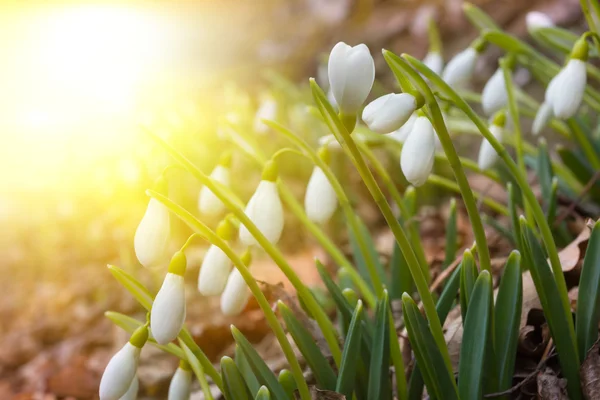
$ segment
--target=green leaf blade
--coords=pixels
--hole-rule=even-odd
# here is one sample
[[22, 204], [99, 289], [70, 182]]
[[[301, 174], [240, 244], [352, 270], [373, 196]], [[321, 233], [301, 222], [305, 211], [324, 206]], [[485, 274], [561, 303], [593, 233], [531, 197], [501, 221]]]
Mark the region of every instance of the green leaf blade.
[[584, 360], [589, 350], [598, 337], [598, 324], [600, 320], [600, 305], [599, 307], [600, 296], [600, 222], [596, 222], [592, 230], [585, 255], [580, 279], [577, 306], [576, 331], [579, 349], [579, 354], [580, 360]]

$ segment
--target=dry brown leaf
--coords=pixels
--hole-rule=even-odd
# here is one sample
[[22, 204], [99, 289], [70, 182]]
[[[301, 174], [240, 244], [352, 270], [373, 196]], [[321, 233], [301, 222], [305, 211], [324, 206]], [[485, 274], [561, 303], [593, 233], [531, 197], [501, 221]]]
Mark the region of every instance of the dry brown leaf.
[[546, 368], [544, 372], [537, 375], [538, 394], [539, 398], [543, 400], [568, 400], [565, 389], [566, 385], [566, 380], [558, 378], [550, 368]]
[[559, 257], [563, 271], [566, 272], [570, 271], [577, 267], [580, 261], [582, 260], [586, 250], [590, 235], [590, 229], [586, 226], [581, 232], [576, 239], [559, 252]]
[[586, 399], [596, 399], [600, 398], [600, 366], [599, 341], [598, 340], [588, 352], [586, 357], [580, 369], [583, 394]]

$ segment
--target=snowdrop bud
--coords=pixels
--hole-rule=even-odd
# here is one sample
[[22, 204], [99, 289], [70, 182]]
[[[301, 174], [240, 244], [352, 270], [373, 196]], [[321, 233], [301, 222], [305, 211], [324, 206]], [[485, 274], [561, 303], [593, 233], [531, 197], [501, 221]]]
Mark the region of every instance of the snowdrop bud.
[[219, 247], [212, 245], [208, 250], [200, 268], [198, 283], [198, 289], [201, 294], [205, 296], [219, 295], [223, 292], [233, 265], [231, 261], [223, 251]]
[[304, 202], [307, 216], [311, 221], [322, 224], [329, 220], [335, 211], [338, 203], [336, 193], [333, 187], [323, 171], [320, 167], [315, 166], [307, 186]]
[[444, 62], [443, 57], [440, 52], [436, 51], [430, 51], [423, 60], [423, 63], [434, 72], [439, 75], [441, 74], [444, 67]]
[[373, 132], [380, 133], [389, 133], [398, 129], [407, 121], [416, 108], [417, 104], [414, 96], [407, 93], [396, 94], [392, 93], [380, 97], [368, 104], [364, 109], [362, 115], [362, 119]]
[[553, 112], [552, 107], [549, 103], [543, 102], [539, 108], [534, 120], [532, 127], [532, 133], [537, 136], [545, 126], [550, 120], [553, 116]]
[[425, 183], [433, 167], [435, 148], [435, 135], [433, 127], [430, 121], [425, 117], [420, 116], [416, 120], [412, 130], [405, 142], [401, 152], [400, 162], [403, 173], [408, 181], [415, 186], [420, 186]]
[[[249, 288], [238, 270], [234, 269], [229, 276], [225, 289], [221, 297], [221, 310], [224, 315], [231, 316], [237, 315], [243, 311], [248, 301], [250, 294]], [[241, 260], [248, 268], [251, 263], [251, 253], [247, 250], [241, 257]]]
[[468, 47], [468, 48], [457, 54], [448, 62], [443, 72], [442, 78], [447, 84], [454, 88], [462, 86], [466, 84], [470, 80], [474, 70], [478, 54], [474, 47]]
[[179, 366], [174, 374], [169, 386], [168, 396], [168, 400], [189, 400], [191, 394], [192, 372], [188, 363], [182, 360]]
[[257, 133], [261, 134], [265, 134], [269, 131], [269, 127], [262, 121], [263, 119], [268, 120], [272, 120], [276, 119], [277, 113], [277, 104], [274, 99], [270, 98], [266, 98], [259, 107], [255, 116], [254, 125], [254, 129]]
[[119, 399], [121, 400], [136, 400], [138, 395], [139, 387], [139, 380], [136, 375], [134, 378], [131, 383], [129, 388], [125, 394]]
[[527, 30], [531, 33], [539, 28], [554, 27], [554, 23], [551, 18], [547, 15], [541, 12], [537, 11], [532, 11], [527, 13], [526, 18], [526, 22]]
[[586, 64], [584, 60], [572, 58], [568, 62], [566, 66], [552, 79], [547, 88], [545, 98], [545, 102], [549, 103], [552, 107], [553, 115], [559, 118], [566, 119], [575, 115], [582, 101], [584, 92], [586, 87]]
[[[170, 221], [168, 209], [161, 203], [157, 199], [151, 198], [145, 213], [137, 228], [134, 239], [134, 247], [136, 255], [139, 261], [143, 266], [148, 268], [156, 266], [161, 260], [165, 253], [167, 247], [170, 231]], [[161, 176], [155, 185], [156, 190], [164, 194], [166, 191], [166, 184]]]
[[135, 378], [141, 349], [147, 341], [148, 335], [148, 327], [144, 325], [136, 330], [132, 335], [129, 342], [124, 345], [111, 359], [106, 367], [100, 382], [99, 391], [100, 400], [118, 400], [127, 394], [132, 385]]
[[410, 133], [418, 116], [416, 113], [413, 113], [402, 127], [391, 133], [387, 135], [393, 139], [400, 142], [404, 142]]
[[150, 323], [152, 334], [156, 341], [160, 344], [165, 345], [172, 341], [176, 338], [184, 324], [186, 312], [185, 294], [184, 285], [184, 277], [187, 261], [183, 252], [179, 251], [173, 257], [169, 266], [168, 272], [158, 293], [151, 308], [151, 314]]
[[[499, 155], [489, 142], [488, 140], [484, 138], [481, 145], [478, 158], [478, 165], [481, 170], [486, 170], [491, 168], [496, 163], [499, 158]], [[501, 141], [505, 122], [505, 117], [503, 113], [499, 113], [495, 118], [492, 124], [489, 129], [493, 136], [499, 141]]]
[[[203, 186], [200, 191], [198, 202], [198, 207], [201, 214], [208, 215], [217, 215], [222, 213], [225, 209], [225, 205], [208, 187]], [[229, 186], [230, 182], [231, 153], [227, 152], [221, 159], [218, 165], [213, 170], [210, 175], [211, 178], [217, 182], [225, 186]]]
[[332, 91], [331, 88], [330, 88], [327, 93], [327, 98], [329, 102], [335, 111], [339, 111], [339, 107], [336, 101]]
[[505, 85], [504, 73], [502, 69], [499, 67], [486, 84], [482, 92], [482, 106], [483, 110], [486, 115], [491, 115], [503, 108], [507, 104], [508, 97]]
[[375, 74], [375, 70], [374, 61], [367, 46], [363, 44], [352, 47], [343, 42], [340, 42], [335, 45], [330, 54], [328, 65], [328, 73], [330, 86], [341, 113], [348, 114], [353, 114], [357, 112], [367, 97], [373, 85]]
[[[251, 220], [267, 239], [270, 243], [277, 243], [283, 230], [284, 220], [283, 207], [279, 195], [276, 182], [277, 176], [276, 170], [274, 170], [274, 163], [269, 162], [263, 171], [263, 178], [259, 184], [255, 192], [247, 204], [245, 211], [246, 216]], [[243, 223], [239, 230], [239, 237], [242, 243], [247, 246], [255, 245], [259, 244]]]

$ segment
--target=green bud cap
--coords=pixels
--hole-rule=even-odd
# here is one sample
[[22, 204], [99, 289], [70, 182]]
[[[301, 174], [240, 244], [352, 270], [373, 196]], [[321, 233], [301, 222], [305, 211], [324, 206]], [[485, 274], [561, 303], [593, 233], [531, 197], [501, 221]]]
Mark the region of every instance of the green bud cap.
[[584, 61], [584, 62], [588, 60], [589, 46], [587, 42], [587, 36], [588, 35], [584, 34], [576, 41], [572, 49], [570, 56], [571, 59], [576, 59]]
[[131, 336], [129, 340], [129, 344], [130, 343], [134, 346], [141, 349], [144, 346], [148, 339], [149, 334], [147, 325], [143, 325], [136, 329]]
[[487, 49], [488, 43], [484, 38], [480, 37], [479, 37], [472, 42], [470, 46], [471, 47], [476, 50], [477, 53], [481, 53]]
[[357, 294], [353, 289], [347, 288], [342, 291], [343, 295], [351, 306], [354, 308], [357, 305], [359, 298]]
[[220, 157], [219, 161], [219, 165], [228, 168], [231, 166], [232, 158], [232, 152], [230, 151], [225, 151]]
[[514, 53], [509, 53], [500, 61], [502, 65], [506, 66], [511, 72], [514, 68], [516, 64], [516, 57]]
[[415, 90], [413, 91], [410, 92], [410, 93], [415, 99], [416, 105], [416, 109], [418, 109], [422, 108], [425, 104], [425, 99], [424, 97], [419, 91]]
[[191, 367], [189, 363], [185, 360], [181, 359], [179, 363], [179, 368], [185, 371], [191, 371]]
[[153, 190], [163, 195], [168, 195], [168, 183], [163, 173], [155, 180], [153, 187]]
[[498, 111], [494, 116], [493, 121], [492, 123], [497, 126], [502, 127], [504, 127], [506, 122], [506, 115], [504, 111]]
[[236, 229], [235, 225], [232, 222], [230, 217], [228, 216], [220, 222], [217, 228], [216, 232], [218, 236], [224, 240], [228, 241], [233, 239], [235, 235]]
[[250, 249], [247, 249], [241, 256], [240, 258], [243, 264], [247, 267], [250, 265], [252, 261], [252, 257]]
[[274, 182], [277, 180], [278, 176], [278, 168], [276, 163], [274, 160], [271, 160], [267, 161], [263, 169], [262, 174], [262, 180], [264, 180]]
[[317, 152], [318, 156], [325, 164], [329, 164], [331, 157], [330, 152], [327, 146], [323, 146], [319, 148]]
[[355, 114], [345, 114], [341, 113], [340, 112], [339, 117], [342, 123], [346, 128], [348, 132], [348, 133], [352, 133], [354, 130], [356, 125], [357, 119], [357, 115]]
[[187, 260], [185, 255], [183, 251], [177, 251], [173, 256], [171, 260], [168, 268], [168, 272], [184, 277], [187, 266]]

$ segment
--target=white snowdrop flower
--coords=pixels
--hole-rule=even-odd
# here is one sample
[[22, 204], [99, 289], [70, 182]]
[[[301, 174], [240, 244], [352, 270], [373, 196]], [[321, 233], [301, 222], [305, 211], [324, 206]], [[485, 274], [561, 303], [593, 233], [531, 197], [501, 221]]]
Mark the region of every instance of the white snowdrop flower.
[[389, 133], [387, 136], [399, 142], [404, 142], [410, 133], [418, 116], [414, 111], [407, 121], [398, 129], [393, 132]]
[[417, 105], [415, 97], [407, 93], [396, 94], [392, 93], [380, 97], [368, 104], [364, 109], [362, 114], [362, 118], [365, 123], [373, 132], [385, 134], [395, 131], [405, 124], [415, 110]]
[[566, 119], [575, 115], [582, 101], [587, 79], [586, 72], [586, 64], [584, 60], [572, 58], [568, 62], [566, 66], [552, 79], [547, 88], [545, 97], [545, 101], [552, 106], [552, 112], [557, 118]]
[[437, 51], [431, 51], [423, 58], [423, 63], [430, 69], [438, 75], [442, 73], [444, 66], [444, 60], [442, 55]]
[[214, 245], [211, 245], [206, 254], [200, 268], [198, 283], [198, 289], [201, 294], [205, 296], [219, 295], [223, 292], [233, 265], [231, 261], [223, 251], [218, 247]]
[[508, 97], [505, 85], [504, 73], [502, 69], [498, 68], [492, 76], [487, 82], [482, 92], [482, 98], [481, 96], [483, 112], [487, 115], [492, 115], [504, 107], [507, 103]]
[[178, 251], [173, 257], [169, 266], [168, 272], [159, 291], [156, 296], [151, 309], [151, 315], [150, 324], [152, 335], [159, 344], [166, 345], [175, 339], [178, 335], [184, 324], [186, 313], [184, 278], [187, 260], [183, 252]]
[[401, 152], [400, 162], [403, 173], [408, 181], [415, 186], [420, 186], [425, 183], [432, 169], [434, 160], [435, 148], [435, 135], [433, 127], [430, 121], [425, 117], [420, 116], [416, 120], [412, 130], [405, 142]]
[[139, 380], [137, 376], [134, 376], [134, 378], [131, 383], [129, 388], [125, 394], [119, 399], [121, 400], [136, 400], [138, 395], [139, 387]]
[[[248, 217], [257, 227], [267, 239], [270, 243], [277, 243], [282, 233], [284, 225], [284, 218], [283, 207], [280, 199], [276, 182], [276, 171], [272, 175], [270, 169], [275, 164], [271, 163], [265, 169], [263, 173], [263, 178], [260, 182], [255, 192], [247, 204], [245, 209], [245, 213]], [[247, 246], [255, 245], [259, 244], [242, 222], [239, 231], [239, 237], [242, 243]]]
[[189, 400], [191, 393], [192, 376], [192, 372], [187, 364], [182, 365], [182, 361], [174, 374], [171, 380], [169, 387], [168, 396], [168, 400]]
[[[478, 165], [481, 170], [486, 170], [492, 168], [499, 158], [499, 155], [489, 142], [488, 140], [484, 138], [481, 145], [478, 157]], [[499, 118], [495, 118], [495, 121], [491, 125], [489, 129], [492, 134], [498, 141], [502, 141], [503, 129], [505, 118], [501, 113]]]
[[468, 48], [455, 55], [447, 64], [443, 72], [442, 78], [447, 84], [454, 88], [462, 86], [468, 82], [472, 77], [476, 62], [478, 53], [473, 47], [468, 47]]
[[148, 335], [148, 330], [146, 326], [142, 326], [133, 333], [129, 341], [111, 358], [104, 371], [99, 387], [99, 394], [100, 400], [118, 400], [129, 394], [130, 389], [137, 391], [136, 387], [131, 387], [135, 385], [136, 375], [141, 349], [147, 341]]
[[322, 147], [326, 146], [329, 150], [337, 150], [341, 149], [341, 145], [337, 141], [334, 135], [331, 134], [320, 137], [318, 140], [318, 144]]
[[221, 310], [224, 315], [231, 316], [237, 315], [243, 311], [248, 301], [250, 294], [249, 288], [238, 270], [234, 269], [229, 276], [227, 283], [221, 297]]
[[550, 120], [553, 116], [552, 106], [548, 103], [544, 102], [539, 108], [534, 120], [532, 127], [532, 133], [537, 136], [545, 126]]
[[306, 213], [310, 220], [317, 223], [324, 223], [330, 219], [337, 207], [338, 202], [336, 193], [333, 187], [323, 171], [320, 167], [315, 166], [307, 185], [304, 202]]
[[340, 42], [335, 45], [330, 54], [328, 65], [328, 73], [331, 90], [341, 112], [348, 115], [356, 113], [366, 99], [373, 85], [375, 74], [375, 70], [374, 61], [366, 45], [362, 44], [352, 47], [343, 42]]
[[[201, 214], [208, 215], [220, 215], [226, 208], [223, 202], [207, 187], [203, 186], [200, 191], [198, 202], [198, 207]], [[229, 152], [213, 170], [210, 175], [211, 178], [217, 182], [225, 186], [229, 186], [230, 182], [230, 167], [231, 157]]]
[[331, 89], [330, 87], [327, 93], [327, 98], [329, 102], [335, 111], [339, 111], [339, 107]]
[[258, 109], [255, 116], [254, 125], [254, 131], [260, 134], [265, 134], [269, 131], [269, 127], [262, 121], [263, 119], [268, 120], [272, 120], [276, 119], [277, 113], [277, 104], [274, 99], [270, 98], [266, 98], [261, 104]]
[[167, 247], [170, 231], [170, 221], [168, 209], [156, 199], [152, 198], [149, 202], [146, 212], [137, 228], [134, 239], [134, 247], [136, 255], [139, 261], [143, 266], [148, 268], [156, 266], [160, 262], [164, 255]]
[[534, 31], [539, 28], [555, 27], [555, 25], [551, 18], [547, 15], [541, 12], [537, 11], [532, 11], [527, 13], [526, 18], [526, 23], [527, 29], [530, 33]]

